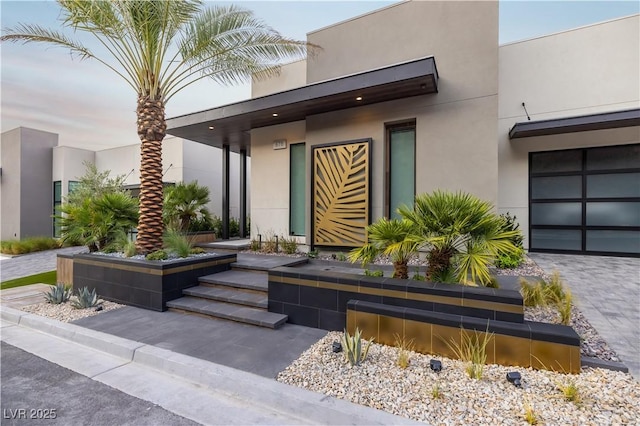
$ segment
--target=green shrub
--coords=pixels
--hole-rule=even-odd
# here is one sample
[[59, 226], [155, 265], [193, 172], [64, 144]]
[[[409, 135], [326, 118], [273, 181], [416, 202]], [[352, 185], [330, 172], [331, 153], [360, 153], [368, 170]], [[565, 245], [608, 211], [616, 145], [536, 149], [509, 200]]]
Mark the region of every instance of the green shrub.
[[347, 261], [347, 256], [342, 252], [337, 252], [333, 257], [334, 259], [338, 261], [343, 262]]
[[274, 253], [277, 251], [278, 245], [276, 242], [276, 237], [274, 233], [270, 232], [269, 232], [262, 236], [263, 237], [261, 251], [267, 253]]
[[173, 186], [169, 186], [164, 188], [163, 218], [167, 227], [173, 227], [183, 232], [192, 231], [192, 223], [197, 220], [204, 220], [196, 226], [207, 225], [211, 220], [211, 216], [206, 206], [210, 201], [210, 192], [208, 187], [199, 185], [197, 181], [193, 181], [188, 183], [181, 182]]
[[260, 241], [256, 239], [252, 239], [250, 243], [249, 249], [252, 251], [260, 251], [261, 247], [260, 246]]
[[307, 255], [308, 257], [314, 259], [312, 258], [317, 258], [319, 253], [318, 252], [317, 250], [312, 250], [307, 253]]
[[366, 359], [368, 352], [373, 341], [373, 337], [363, 349], [362, 344], [361, 332], [357, 327], [354, 336], [351, 336], [345, 328], [342, 338], [342, 342], [345, 358], [351, 366], [357, 366]]
[[[523, 297], [524, 305], [532, 307], [539, 306], [554, 305], [559, 308], [567, 310], [566, 306], [563, 307], [567, 299], [572, 299], [565, 287], [557, 271], [554, 271], [549, 281], [542, 280], [532, 283], [524, 279], [520, 279], [520, 291]], [[571, 304], [571, 300], [569, 300], [569, 305]]]
[[69, 300], [72, 294], [72, 290], [63, 284], [59, 283], [54, 287], [52, 287], [50, 291], [44, 294], [46, 301], [51, 304], [61, 304]]
[[282, 249], [282, 251], [286, 253], [287, 254], [294, 254], [296, 253], [298, 248], [298, 244], [296, 238], [292, 236], [293, 237], [286, 237], [282, 236], [280, 241], [280, 245]]
[[229, 223], [229, 235], [231, 238], [240, 236], [240, 232], [239, 219], [235, 218], [230, 218]]
[[511, 216], [508, 211], [507, 213], [501, 214], [500, 217], [503, 222], [502, 231], [507, 232], [515, 232], [514, 236], [509, 239], [513, 245], [519, 248], [523, 248], [523, 243], [524, 237], [521, 232], [519, 228], [519, 223], [516, 222], [517, 216]]
[[146, 260], [157, 261], [162, 260], [166, 260], [168, 257], [167, 253], [163, 250], [157, 250], [146, 255]]
[[195, 247], [190, 250], [190, 254], [203, 254], [207, 252], [202, 248], [200, 247]]
[[72, 306], [77, 309], [84, 309], [93, 307], [97, 306], [100, 302], [96, 293], [95, 289], [89, 291], [86, 286], [77, 291], [77, 294], [75, 298], [71, 300]]
[[7, 254], [12, 254], [16, 255], [60, 248], [60, 242], [56, 239], [49, 237], [29, 237], [21, 240], [9, 240], [0, 242], [0, 252]]
[[124, 245], [123, 250], [126, 257], [130, 257], [134, 256], [137, 252], [135, 241], [129, 241]]
[[498, 268], [505, 269], [511, 269], [516, 268], [521, 265], [524, 261], [524, 251], [522, 248], [518, 248], [517, 250], [512, 253], [506, 254], [502, 253], [498, 255], [495, 264]]
[[366, 269], [364, 270], [364, 274], [365, 276], [374, 277], [383, 277], [384, 275], [384, 271], [382, 270], [372, 270]]

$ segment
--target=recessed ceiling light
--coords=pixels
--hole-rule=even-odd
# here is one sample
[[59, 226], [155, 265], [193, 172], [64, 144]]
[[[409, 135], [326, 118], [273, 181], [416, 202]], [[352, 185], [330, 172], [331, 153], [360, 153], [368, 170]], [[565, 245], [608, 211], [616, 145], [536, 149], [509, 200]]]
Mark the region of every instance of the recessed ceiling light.
[[361, 101], [362, 99], [361, 95], [360, 97], [359, 95], [357, 98], [356, 96], [356, 101]]
[[212, 130], [216, 127], [212, 126], [207, 127], [210, 129], [208, 130]]
[[278, 113], [273, 113], [272, 115], [273, 117], [277, 117], [278, 115]]

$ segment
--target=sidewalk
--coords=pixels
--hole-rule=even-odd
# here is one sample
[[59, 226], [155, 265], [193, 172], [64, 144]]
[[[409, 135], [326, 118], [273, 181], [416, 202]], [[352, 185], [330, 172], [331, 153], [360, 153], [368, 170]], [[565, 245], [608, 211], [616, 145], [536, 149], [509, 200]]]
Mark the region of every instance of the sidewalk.
[[54, 270], [57, 268], [57, 254], [73, 254], [87, 251], [87, 247], [68, 247], [66, 248], [49, 250], [21, 255], [8, 258], [4, 255], [0, 260], [0, 281], [5, 281]]
[[176, 414], [202, 424], [223, 425], [270, 424], [359, 424], [365, 425], [423, 424], [377, 410], [277, 382], [277, 381], [157, 347], [68, 324], [2, 306], [0, 325], [2, 341], [131, 395], [154, 403]]

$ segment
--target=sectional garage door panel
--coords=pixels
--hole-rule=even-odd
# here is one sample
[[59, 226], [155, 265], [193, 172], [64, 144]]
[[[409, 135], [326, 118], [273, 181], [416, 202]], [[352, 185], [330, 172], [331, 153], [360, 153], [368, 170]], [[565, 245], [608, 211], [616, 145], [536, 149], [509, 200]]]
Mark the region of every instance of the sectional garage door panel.
[[530, 153], [530, 209], [530, 250], [566, 253], [580, 253], [640, 256], [640, 144], [620, 146]]

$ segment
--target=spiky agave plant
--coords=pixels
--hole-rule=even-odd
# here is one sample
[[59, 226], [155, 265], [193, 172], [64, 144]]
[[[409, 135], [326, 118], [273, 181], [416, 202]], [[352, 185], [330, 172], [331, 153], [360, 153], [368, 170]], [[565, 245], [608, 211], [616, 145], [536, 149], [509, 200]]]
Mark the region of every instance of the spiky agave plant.
[[73, 307], [77, 309], [84, 309], [94, 307], [100, 304], [100, 301], [97, 294], [95, 289], [90, 291], [86, 286], [77, 291], [77, 295], [71, 302]]
[[346, 359], [351, 366], [356, 366], [366, 359], [371, 345], [373, 341], [373, 338], [369, 340], [363, 350], [361, 332], [357, 327], [355, 333], [352, 337], [345, 328], [342, 338], [342, 345]]
[[64, 303], [69, 300], [72, 294], [72, 290], [69, 287], [62, 283], [58, 283], [48, 291], [50, 292], [45, 293], [44, 296], [47, 302], [51, 304], [60, 304]]

